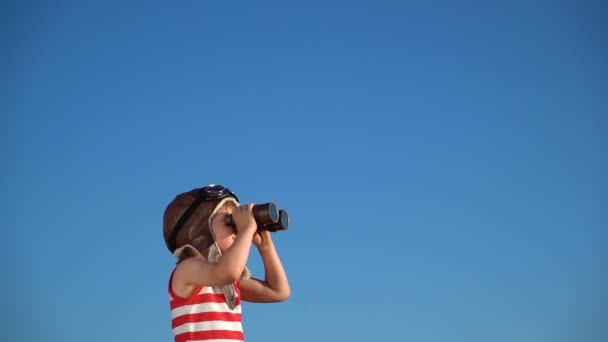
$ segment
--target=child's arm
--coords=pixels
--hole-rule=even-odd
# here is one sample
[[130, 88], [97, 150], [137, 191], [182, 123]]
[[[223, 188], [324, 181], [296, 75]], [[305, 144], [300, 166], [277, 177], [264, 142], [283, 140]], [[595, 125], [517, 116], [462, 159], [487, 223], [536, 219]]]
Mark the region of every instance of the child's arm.
[[212, 286], [220, 286], [233, 283], [239, 279], [246, 264], [252, 242], [257, 226], [252, 212], [253, 204], [248, 204], [234, 209], [232, 215], [237, 227], [238, 233], [233, 243], [217, 262], [208, 262], [199, 258], [192, 258], [184, 260], [178, 267], [174, 276], [179, 283]]
[[265, 281], [253, 278], [239, 281], [239, 288], [241, 292], [241, 298], [246, 301], [255, 302], [262, 302], [266, 303], [286, 300], [290, 295], [290, 289], [286, 274], [268, 231], [261, 231], [258, 235], [254, 237], [254, 243], [257, 247], [260, 253], [265, 269]]

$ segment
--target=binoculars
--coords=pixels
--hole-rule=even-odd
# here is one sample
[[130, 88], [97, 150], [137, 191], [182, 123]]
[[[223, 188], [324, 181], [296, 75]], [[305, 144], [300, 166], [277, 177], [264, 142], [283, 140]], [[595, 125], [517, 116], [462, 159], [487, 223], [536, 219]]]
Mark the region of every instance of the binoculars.
[[[267, 231], [274, 232], [282, 230], [287, 230], [289, 226], [289, 217], [286, 210], [278, 210], [277, 206], [274, 203], [271, 202], [267, 203], [253, 205], [253, 214], [258, 227], [257, 226], [258, 231]], [[231, 226], [235, 226], [235, 223], [231, 214], [226, 216], [226, 225]]]

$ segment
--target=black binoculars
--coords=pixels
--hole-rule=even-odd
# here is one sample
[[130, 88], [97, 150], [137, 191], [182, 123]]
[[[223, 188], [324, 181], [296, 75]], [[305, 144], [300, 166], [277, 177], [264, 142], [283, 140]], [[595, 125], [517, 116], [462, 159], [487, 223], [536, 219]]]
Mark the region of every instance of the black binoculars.
[[[258, 231], [267, 231], [274, 232], [282, 230], [287, 230], [289, 226], [289, 217], [286, 210], [278, 210], [276, 205], [271, 202], [267, 203], [253, 205], [253, 214], [258, 227], [257, 226]], [[231, 214], [226, 216], [226, 225], [231, 226], [235, 226], [235, 223]]]

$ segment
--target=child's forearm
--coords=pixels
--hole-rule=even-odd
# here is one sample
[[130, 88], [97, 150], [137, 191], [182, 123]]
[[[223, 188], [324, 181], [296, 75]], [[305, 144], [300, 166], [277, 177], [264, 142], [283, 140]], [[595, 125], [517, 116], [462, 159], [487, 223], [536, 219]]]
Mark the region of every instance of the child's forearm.
[[223, 254], [218, 263], [221, 269], [225, 270], [228, 278], [229, 282], [233, 282], [239, 279], [243, 270], [245, 267], [250, 251], [252, 238], [255, 233], [255, 227], [243, 231], [238, 234], [231, 247]]
[[263, 263], [265, 271], [265, 281], [268, 285], [276, 294], [279, 298], [279, 300], [284, 300], [290, 296], [290, 289], [286, 273], [271, 239], [267, 244], [259, 248], [259, 250]]

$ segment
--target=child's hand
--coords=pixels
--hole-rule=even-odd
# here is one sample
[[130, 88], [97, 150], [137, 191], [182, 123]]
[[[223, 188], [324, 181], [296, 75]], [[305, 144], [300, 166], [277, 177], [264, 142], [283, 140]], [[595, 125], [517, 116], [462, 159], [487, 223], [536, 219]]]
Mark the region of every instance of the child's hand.
[[269, 231], [259, 231], [254, 235], [253, 239], [253, 243], [259, 250], [259, 248], [263, 248], [270, 245], [272, 242], [271, 238], [270, 233]]
[[257, 225], [252, 211], [254, 203], [250, 203], [248, 204], [239, 206], [233, 209], [232, 216], [236, 226], [237, 232], [243, 232], [247, 230], [253, 230], [257, 229]]

